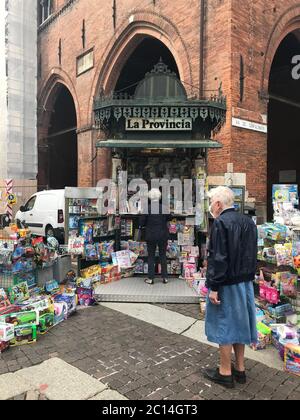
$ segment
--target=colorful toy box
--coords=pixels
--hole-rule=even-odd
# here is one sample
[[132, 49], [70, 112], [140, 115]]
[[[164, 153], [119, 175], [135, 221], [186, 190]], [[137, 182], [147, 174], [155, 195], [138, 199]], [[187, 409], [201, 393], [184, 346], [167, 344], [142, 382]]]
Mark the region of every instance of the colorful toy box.
[[26, 325], [31, 324], [38, 325], [39, 323], [39, 315], [37, 311], [29, 311], [25, 312], [20, 312], [7, 314], [0, 317], [0, 322], [5, 323], [12, 324], [15, 326]]
[[284, 366], [286, 371], [300, 377], [300, 346], [298, 345], [289, 344], [285, 346], [284, 362]]
[[54, 313], [49, 313], [46, 313], [40, 316], [39, 321], [38, 329], [37, 330], [40, 335], [44, 334], [51, 329], [54, 325]]
[[0, 322], [0, 342], [8, 342], [12, 339], [14, 338], [14, 325], [10, 324], [1, 324]]
[[15, 334], [14, 338], [10, 341], [10, 345], [13, 346], [17, 346], [35, 343], [36, 342], [37, 334], [37, 326], [34, 324], [27, 324], [29, 325], [24, 325], [16, 326], [15, 329]]

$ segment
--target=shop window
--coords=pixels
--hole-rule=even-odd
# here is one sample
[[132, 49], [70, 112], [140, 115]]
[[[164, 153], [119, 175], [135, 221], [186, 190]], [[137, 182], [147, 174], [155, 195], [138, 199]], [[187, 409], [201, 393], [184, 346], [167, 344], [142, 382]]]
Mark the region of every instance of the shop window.
[[45, 20], [49, 19], [48, 18], [52, 13], [52, 0], [38, 0], [38, 5], [39, 13], [38, 11], [39, 19], [39, 24], [42, 24]]

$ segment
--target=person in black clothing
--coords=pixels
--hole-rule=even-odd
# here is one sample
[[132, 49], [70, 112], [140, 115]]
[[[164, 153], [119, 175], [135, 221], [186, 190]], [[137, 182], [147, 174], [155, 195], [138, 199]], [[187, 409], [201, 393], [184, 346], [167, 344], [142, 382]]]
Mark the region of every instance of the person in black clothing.
[[[257, 229], [252, 219], [235, 211], [234, 206], [234, 194], [228, 187], [218, 187], [209, 193], [211, 203], [210, 210], [215, 220], [211, 230], [207, 264], [207, 287], [210, 293], [207, 300], [205, 329], [208, 341], [218, 344], [220, 348], [220, 368], [205, 370], [205, 376], [212, 381], [230, 388], [234, 388], [234, 380], [240, 383], [246, 383], [245, 365], [244, 361], [245, 345], [257, 343], [256, 313], [253, 282], [255, 278], [257, 263]], [[231, 361], [232, 349], [235, 351], [236, 365], [232, 365]]]
[[142, 215], [140, 218], [140, 228], [145, 228], [146, 232], [146, 238], [148, 253], [148, 278], [144, 281], [148, 284], [153, 285], [155, 276], [155, 257], [157, 245], [159, 249], [159, 256], [161, 264], [163, 283], [168, 284], [167, 261], [166, 253], [169, 233], [167, 224], [170, 219], [170, 215], [164, 214], [162, 204], [160, 203], [161, 197], [161, 192], [157, 189], [152, 189], [149, 193], [149, 199], [152, 203], [154, 208], [157, 207], [157, 214], [151, 213], [151, 203], [148, 215]]

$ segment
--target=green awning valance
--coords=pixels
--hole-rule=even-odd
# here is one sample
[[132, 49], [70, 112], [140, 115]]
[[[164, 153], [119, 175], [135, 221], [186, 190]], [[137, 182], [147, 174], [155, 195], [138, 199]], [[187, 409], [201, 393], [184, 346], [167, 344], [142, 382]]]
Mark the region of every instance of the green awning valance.
[[207, 140], [132, 140], [128, 139], [124, 140], [112, 139], [98, 141], [96, 148], [137, 148], [143, 149], [147, 148], [152, 149], [161, 149], [192, 148], [198, 148], [196, 149], [205, 148], [221, 148], [222, 144], [216, 141], [205, 139]]

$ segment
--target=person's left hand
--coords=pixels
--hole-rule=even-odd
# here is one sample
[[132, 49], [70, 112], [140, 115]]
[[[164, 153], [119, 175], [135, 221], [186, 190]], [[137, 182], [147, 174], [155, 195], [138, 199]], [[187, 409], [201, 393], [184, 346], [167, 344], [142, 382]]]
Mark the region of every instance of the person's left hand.
[[209, 295], [209, 299], [212, 304], [215, 305], [220, 305], [221, 303], [221, 301], [219, 301], [218, 292], [215, 292], [211, 291]]

